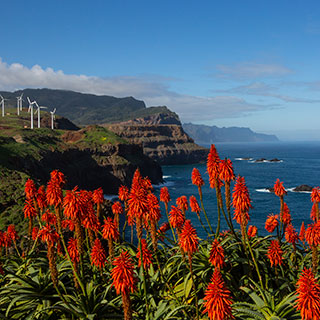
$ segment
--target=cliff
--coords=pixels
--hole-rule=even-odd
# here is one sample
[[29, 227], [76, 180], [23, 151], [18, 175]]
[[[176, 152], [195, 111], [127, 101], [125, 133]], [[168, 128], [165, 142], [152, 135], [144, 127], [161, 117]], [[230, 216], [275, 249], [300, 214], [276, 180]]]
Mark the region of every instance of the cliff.
[[114, 124], [105, 125], [108, 129], [121, 137], [143, 146], [144, 153], [162, 165], [183, 164], [197, 163], [205, 161], [208, 153], [207, 149], [197, 145], [184, 131], [179, 120], [178, 116], [174, 114], [170, 116], [161, 114], [157, 114], [146, 118], [140, 118], [125, 122]]
[[220, 128], [216, 126], [198, 125], [190, 123], [186, 124], [183, 124], [183, 128], [195, 141], [201, 145], [209, 145], [213, 143], [220, 142], [272, 142], [279, 141], [277, 137], [274, 135], [263, 134], [254, 132], [250, 128], [238, 127], [226, 127]]
[[[10, 219], [10, 223], [23, 218], [22, 209], [24, 198], [23, 186], [28, 177], [34, 179], [38, 185], [47, 183], [51, 170], [58, 169], [63, 172], [67, 178], [66, 190], [77, 185], [81, 188], [91, 190], [102, 187], [105, 194], [116, 194], [120, 185], [125, 184], [129, 186], [135, 170], [139, 168], [143, 176], [148, 176], [154, 184], [162, 182], [162, 171], [160, 165], [144, 154], [141, 146], [129, 142], [119, 137], [104, 128], [96, 126], [90, 126], [77, 131], [55, 130], [44, 128], [31, 130], [17, 128], [17, 125], [13, 126], [13, 115], [0, 120], [0, 160], [0, 225], [6, 220]], [[12, 126], [4, 125], [4, 122], [12, 124]]]

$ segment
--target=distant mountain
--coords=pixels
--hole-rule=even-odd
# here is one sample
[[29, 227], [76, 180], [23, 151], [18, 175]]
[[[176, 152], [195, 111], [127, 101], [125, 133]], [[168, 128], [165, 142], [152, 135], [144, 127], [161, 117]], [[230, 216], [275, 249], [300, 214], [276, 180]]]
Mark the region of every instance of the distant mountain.
[[196, 143], [202, 145], [209, 145], [213, 143], [220, 142], [270, 142], [279, 141], [277, 137], [274, 135], [263, 134], [254, 132], [250, 128], [240, 127], [224, 127], [220, 128], [216, 126], [198, 125], [190, 123], [186, 123], [188, 124], [183, 124], [183, 128], [188, 135], [193, 138]]
[[[26, 89], [13, 92], [0, 92], [7, 100], [5, 104], [12, 107], [16, 105], [16, 97], [23, 92], [25, 101], [27, 96], [32, 100], [36, 100], [39, 105], [47, 106], [51, 110], [57, 107], [57, 114], [67, 118], [78, 125], [83, 125], [109, 123], [120, 122], [142, 117], [146, 117], [155, 114], [161, 113], [171, 115], [176, 115], [166, 107], [151, 107], [147, 108], [144, 102], [136, 99], [132, 97], [118, 98], [112, 96], [87, 94], [72, 91], [47, 89]], [[28, 103], [24, 101], [24, 106], [27, 107]]]

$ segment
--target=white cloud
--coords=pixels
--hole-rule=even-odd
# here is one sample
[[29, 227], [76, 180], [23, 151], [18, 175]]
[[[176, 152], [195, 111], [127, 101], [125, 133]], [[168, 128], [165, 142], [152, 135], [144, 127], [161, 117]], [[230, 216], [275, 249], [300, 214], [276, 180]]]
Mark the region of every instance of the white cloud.
[[294, 97], [277, 93], [277, 88], [269, 85], [263, 82], [253, 82], [247, 85], [243, 85], [232, 88], [225, 90], [215, 90], [217, 91], [215, 92], [235, 94], [233, 93], [241, 94], [261, 96], [277, 98], [285, 102], [302, 103], [319, 103], [320, 101], [319, 99], [315, 99], [303, 98]]
[[194, 122], [204, 120], [239, 117], [255, 111], [267, 110], [275, 105], [252, 104], [240, 98], [233, 96], [226, 96], [200, 97], [183, 94], [171, 91], [166, 83], [169, 79], [153, 76], [149, 78], [145, 76], [139, 77], [122, 76], [101, 78], [97, 77], [84, 75], [66, 74], [60, 70], [56, 71], [51, 68], [44, 69], [38, 65], [29, 68], [18, 63], [8, 65], [0, 59], [0, 89], [11, 91], [26, 88], [46, 88], [72, 90], [84, 93], [89, 93], [101, 95], [110, 95], [118, 97], [133, 96], [138, 99], [144, 100], [148, 106], [166, 105], [172, 110], [178, 113], [183, 122], [191, 121]]
[[237, 80], [246, 79], [254, 79], [276, 77], [280, 77], [285, 76], [292, 73], [292, 71], [286, 67], [278, 64], [265, 64], [249, 62], [243, 62], [238, 64], [230, 65], [217, 65], [216, 67], [219, 72], [218, 76], [224, 78], [239, 79]]

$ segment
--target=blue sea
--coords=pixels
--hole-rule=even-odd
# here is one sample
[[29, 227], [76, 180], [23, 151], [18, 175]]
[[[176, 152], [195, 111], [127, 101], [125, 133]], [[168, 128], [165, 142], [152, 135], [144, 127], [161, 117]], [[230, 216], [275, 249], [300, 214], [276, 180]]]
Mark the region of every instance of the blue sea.
[[[248, 223], [258, 226], [258, 235], [267, 235], [264, 226], [267, 216], [272, 213], [278, 214], [280, 207], [279, 198], [264, 189], [273, 186], [277, 178], [284, 182], [284, 186], [288, 192], [284, 199], [290, 209], [294, 227], [299, 232], [302, 221], [307, 225], [310, 221], [310, 213], [312, 205], [310, 198], [310, 193], [304, 193], [292, 192], [293, 188], [303, 184], [309, 185], [313, 187], [320, 186], [320, 142], [279, 142], [275, 143], [215, 143], [220, 159], [229, 158], [233, 163], [235, 175], [244, 176], [248, 187], [253, 207], [249, 213], [252, 220]], [[183, 194], [189, 198], [193, 194], [199, 200], [197, 187], [191, 184], [191, 172], [194, 167], [198, 168], [205, 182], [203, 190], [204, 205], [212, 225], [216, 227], [217, 215], [217, 205], [214, 190], [209, 187], [208, 177], [205, 164], [197, 164], [193, 165], [162, 166], [165, 183], [155, 187], [158, 194], [160, 187], [167, 186], [172, 200], [169, 205], [175, 205], [175, 199]], [[187, 216], [196, 228], [200, 238], [207, 238], [195, 214], [188, 210]], [[262, 158], [270, 160], [276, 158], [281, 162], [265, 162], [257, 163], [253, 161]], [[227, 226], [222, 217], [222, 230], [226, 230]], [[205, 219], [202, 215], [202, 219], [205, 224]]]

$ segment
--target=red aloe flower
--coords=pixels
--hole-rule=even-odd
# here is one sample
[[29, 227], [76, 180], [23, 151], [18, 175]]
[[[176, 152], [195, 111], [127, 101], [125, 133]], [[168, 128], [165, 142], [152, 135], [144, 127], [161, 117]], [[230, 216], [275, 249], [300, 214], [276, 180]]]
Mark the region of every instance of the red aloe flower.
[[[148, 246], [146, 241], [145, 239], [141, 239], [142, 255], [143, 265], [145, 270], [148, 270], [149, 268], [152, 263], [152, 256], [149, 250], [148, 251]], [[137, 255], [138, 261], [138, 267], [142, 266], [141, 265], [141, 259], [140, 246], [138, 246], [138, 251]]]
[[94, 245], [92, 249], [91, 254], [92, 264], [96, 266], [97, 268], [101, 269], [104, 267], [107, 257], [106, 259], [106, 254], [105, 250], [102, 245], [99, 239], [97, 239], [94, 241]]
[[101, 187], [93, 191], [92, 198], [94, 203], [97, 204], [103, 204], [104, 200], [104, 197], [103, 190]]
[[63, 173], [62, 173], [57, 170], [55, 170], [51, 172], [51, 178], [47, 185], [46, 196], [47, 201], [49, 205], [52, 205], [57, 206], [62, 205], [63, 201], [62, 187], [65, 183], [65, 179]]
[[184, 252], [188, 253], [189, 257], [190, 255], [191, 257], [194, 252], [198, 251], [198, 244], [199, 242], [196, 231], [193, 227], [190, 220], [186, 220], [180, 235], [179, 240], [179, 245]]
[[312, 189], [311, 196], [311, 202], [320, 202], [320, 188], [318, 187], [316, 187]]
[[4, 247], [9, 248], [12, 244], [12, 240], [10, 236], [7, 232], [3, 232], [2, 236], [3, 240], [2, 238], [3, 246], [6, 246]]
[[235, 177], [231, 160], [230, 159], [220, 160], [220, 166], [219, 170], [220, 172], [219, 177], [221, 180], [229, 183], [232, 179], [233, 181]]
[[74, 221], [73, 221], [69, 219], [65, 219], [67, 220], [63, 220], [62, 223], [62, 228], [67, 229], [67, 227], [70, 231], [74, 231], [75, 227], [75, 225]]
[[192, 177], [192, 184], [196, 185], [196, 186], [200, 187], [204, 185], [204, 182], [200, 173], [198, 169], [197, 168], [193, 168], [192, 174], [191, 179]]
[[250, 219], [249, 213], [247, 212], [243, 212], [237, 209], [235, 209], [234, 214], [234, 218], [232, 219], [236, 220], [237, 223], [241, 225], [242, 224], [242, 220], [243, 220], [243, 224], [246, 225], [247, 225], [247, 224]]
[[279, 216], [278, 215], [270, 214], [267, 219], [265, 224], [265, 228], [268, 232], [272, 233], [279, 224], [278, 219]]
[[270, 246], [269, 246], [267, 255], [270, 261], [272, 267], [273, 266], [281, 265], [283, 257], [282, 256], [283, 252], [280, 246], [280, 244], [278, 240], [272, 240]]
[[80, 259], [79, 250], [78, 252], [77, 243], [77, 239], [71, 238], [70, 238], [68, 242], [68, 244], [67, 248], [70, 258], [74, 265], [77, 265], [79, 263]]
[[47, 226], [43, 226], [39, 231], [39, 236], [43, 242], [47, 242], [48, 246], [52, 246], [56, 243], [57, 243], [60, 238], [58, 233], [53, 229], [52, 229], [50, 225], [45, 225]]
[[256, 236], [257, 234], [257, 227], [255, 226], [250, 225], [248, 228], [248, 232], [246, 233], [248, 233], [248, 237], [251, 238]]
[[222, 246], [216, 238], [212, 243], [210, 253], [209, 262], [215, 267], [221, 268], [224, 264], [224, 250]]
[[299, 238], [298, 234], [292, 224], [290, 224], [286, 226], [285, 237], [286, 241], [294, 245], [298, 242]]
[[211, 281], [205, 293], [204, 302], [205, 309], [202, 313], [208, 313], [209, 319], [214, 320], [227, 320], [234, 319], [234, 316], [232, 314], [232, 306], [231, 308], [232, 303], [231, 294], [228, 288], [226, 287], [221, 275], [219, 268], [216, 268], [212, 276]]
[[35, 241], [36, 240], [38, 236], [39, 228], [37, 227], [33, 227], [32, 232], [32, 240]]
[[160, 201], [161, 201], [167, 204], [171, 201], [170, 195], [167, 187], [162, 187], [160, 190]]
[[183, 225], [185, 220], [184, 215], [183, 215], [181, 210], [178, 208], [172, 205], [171, 207], [171, 211], [169, 213], [169, 217], [170, 223], [174, 228], [181, 229], [181, 228]]
[[116, 258], [113, 262], [114, 268], [112, 269], [111, 276], [113, 281], [112, 285], [115, 287], [117, 295], [123, 292], [129, 293], [130, 291], [133, 292], [136, 290], [136, 279], [134, 275], [134, 266], [131, 258], [128, 252], [125, 251], [120, 253], [120, 256]]
[[119, 214], [123, 214], [123, 209], [121, 204], [118, 200], [116, 203], [115, 201], [113, 205], [112, 206], [112, 211], [114, 215]]
[[74, 219], [78, 218], [83, 219], [81, 218], [85, 215], [86, 203], [85, 199], [86, 200], [81, 192], [82, 191], [78, 191], [77, 192], [78, 188], [77, 185], [72, 191], [68, 190], [65, 195], [63, 204], [64, 208], [64, 214], [67, 218]]
[[[141, 220], [146, 214], [148, 210], [147, 194], [147, 190], [144, 188], [143, 179], [140, 174], [139, 170], [137, 169], [133, 177], [131, 189], [128, 202], [128, 217], [129, 217], [131, 221], [136, 220], [136, 223], [139, 223], [139, 229]], [[140, 233], [143, 232], [140, 230], [136, 230]]]
[[37, 203], [41, 211], [42, 210], [46, 208], [48, 204], [47, 205], [46, 194], [45, 188], [43, 185], [39, 187], [37, 194]]
[[187, 210], [188, 210], [188, 201], [186, 196], [181, 196], [176, 199], [176, 204], [178, 208], [184, 212]]
[[112, 218], [108, 217], [104, 220], [104, 224], [102, 227], [102, 235], [104, 239], [111, 240], [117, 240], [119, 237], [119, 232]]
[[65, 177], [63, 173], [58, 170], [54, 170], [50, 173], [51, 179], [51, 180], [56, 181], [56, 183], [60, 185], [61, 188], [65, 183], [66, 181], [65, 182]]
[[290, 216], [290, 211], [286, 203], [284, 203], [283, 206], [282, 221], [285, 225], [289, 225], [292, 221], [291, 214]]
[[132, 315], [131, 304], [129, 292], [132, 292], [136, 290], [136, 285], [135, 287], [136, 279], [134, 276], [134, 267], [132, 263], [131, 259], [127, 251], [121, 253], [119, 257], [115, 259], [113, 263], [115, 266], [112, 271], [111, 275], [113, 279], [112, 285], [114, 285], [116, 290], [117, 294], [121, 293], [122, 297], [122, 301], [124, 313], [124, 320], [132, 320]]
[[24, 216], [25, 218], [32, 219], [32, 218], [37, 216], [37, 212], [30, 200], [26, 200], [24, 208]]
[[198, 214], [200, 213], [200, 207], [195, 196], [191, 195], [189, 199], [190, 207], [192, 212], [194, 212]]
[[300, 310], [301, 318], [303, 320], [313, 320], [320, 319], [320, 286], [314, 276], [311, 270], [305, 268], [302, 272], [297, 282], [297, 286], [296, 293], [298, 295], [296, 309]]
[[100, 229], [101, 225], [95, 213], [91, 212], [92, 213], [87, 214], [85, 218], [82, 220], [82, 224], [86, 229], [91, 230], [95, 232], [98, 232]]
[[15, 241], [19, 239], [19, 237], [14, 224], [12, 224], [8, 226], [7, 231], [7, 236], [13, 241]]
[[277, 179], [275, 184], [274, 187], [274, 193], [278, 196], [280, 197], [287, 194], [287, 193], [284, 187], [283, 186], [283, 182], [279, 182], [281, 181], [278, 179]]
[[35, 186], [34, 181], [32, 179], [28, 179], [25, 184], [25, 192], [27, 200], [33, 200], [37, 195], [37, 190]]
[[310, 247], [316, 247], [320, 245], [320, 222], [316, 223], [314, 223], [308, 226], [307, 230], [305, 232], [305, 238], [308, 243]]
[[129, 192], [127, 187], [123, 185], [121, 186], [120, 186], [118, 194], [119, 195], [119, 199], [122, 201], [127, 201], [129, 198]]
[[313, 203], [310, 214], [310, 218], [314, 221], [318, 220], [317, 219], [317, 203]]
[[48, 210], [42, 215], [41, 220], [45, 222], [46, 222], [46, 224], [56, 225], [57, 220], [55, 215]]
[[303, 221], [300, 228], [299, 237], [300, 241], [304, 242], [305, 240], [305, 226]]
[[147, 195], [148, 207], [147, 219], [150, 220], [157, 222], [160, 220], [161, 216], [160, 207], [158, 199], [154, 194], [151, 193]]
[[233, 199], [232, 204], [234, 208], [241, 212], [248, 212], [250, 208], [252, 208], [251, 204], [251, 200], [249, 194], [245, 181], [244, 177], [238, 176], [236, 183], [233, 190], [233, 196], [232, 194]]
[[212, 144], [208, 155], [207, 162], [207, 170], [209, 177], [210, 186], [211, 188], [215, 188], [216, 184], [216, 180], [219, 178], [220, 168], [220, 159], [218, 154], [214, 145]]

